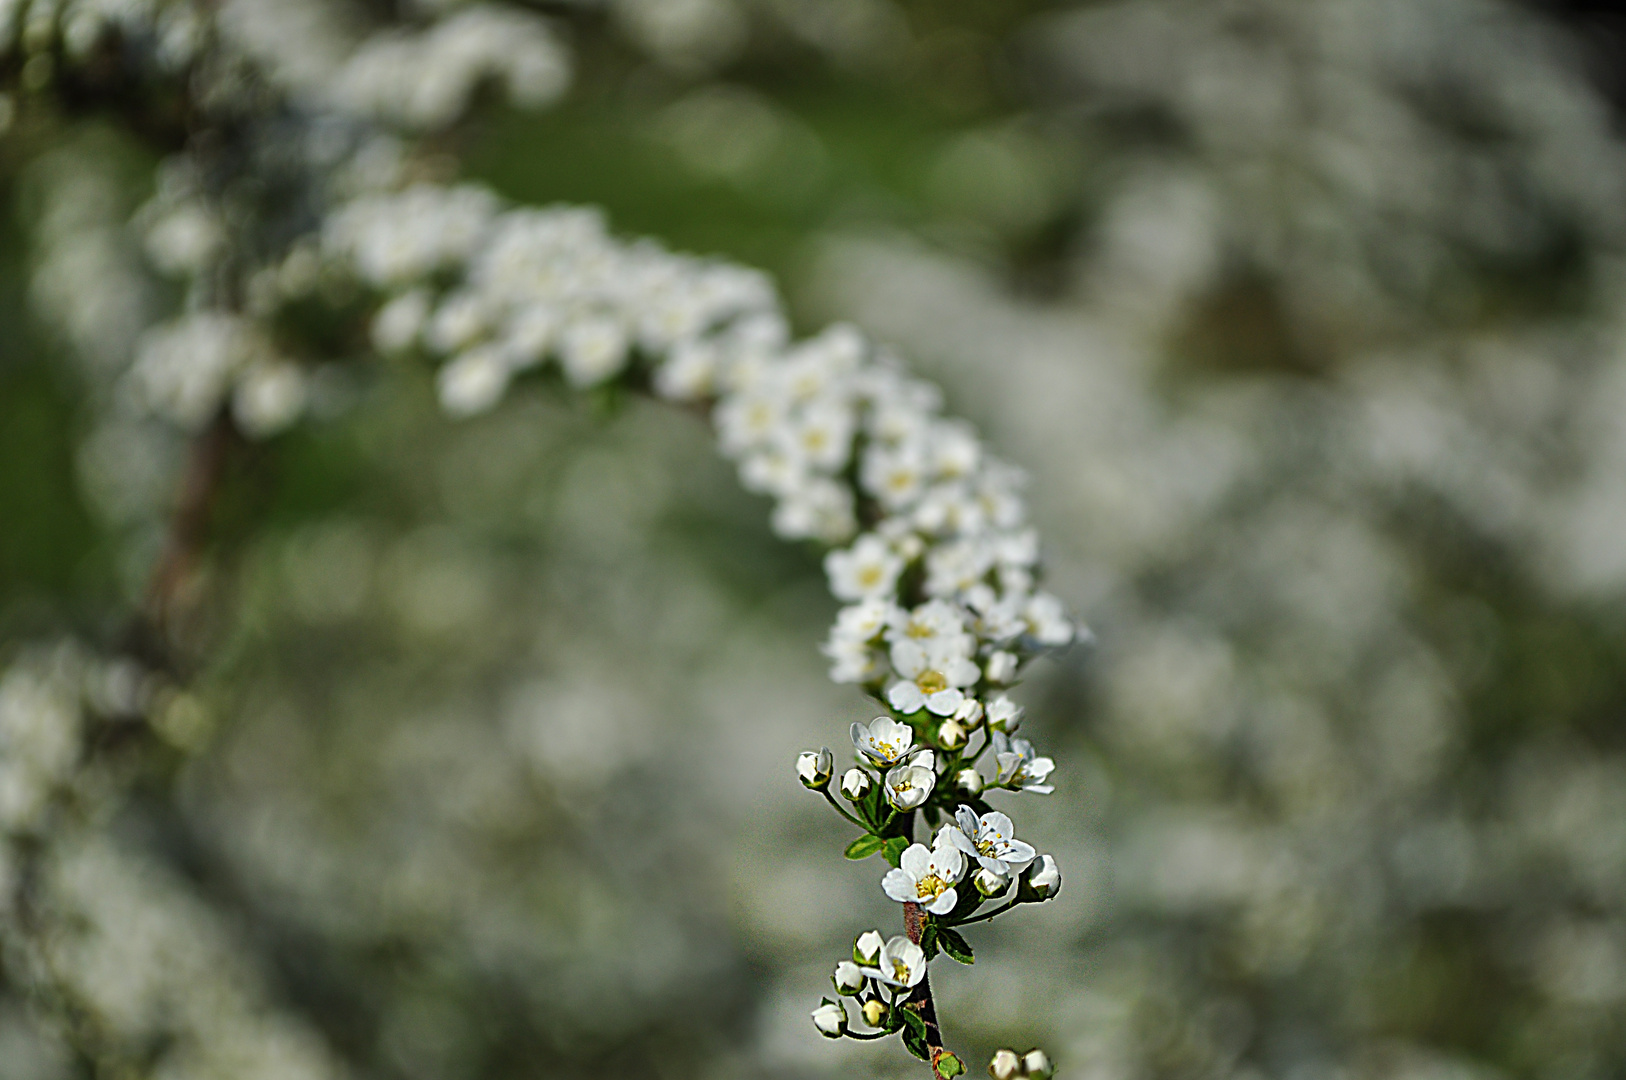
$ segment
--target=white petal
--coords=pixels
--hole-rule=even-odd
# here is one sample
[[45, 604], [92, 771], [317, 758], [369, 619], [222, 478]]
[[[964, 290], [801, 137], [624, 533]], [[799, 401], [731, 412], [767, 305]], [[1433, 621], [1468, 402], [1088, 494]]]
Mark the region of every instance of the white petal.
[[[932, 850], [923, 845], [917, 843], [909, 846], [900, 856], [900, 870], [895, 870], [894, 873], [903, 873], [909, 877], [912, 882], [924, 877], [929, 871], [932, 859]], [[909, 899], [916, 898], [912, 893]]]
[[901, 869], [892, 869], [883, 877], [882, 884], [883, 892], [890, 898], [899, 902], [909, 902], [917, 899], [917, 891], [914, 879], [905, 871]]
[[898, 711], [906, 714], [916, 712], [924, 706], [925, 700], [919, 689], [913, 682], [905, 681], [899, 681], [888, 692], [888, 702]]
[[927, 905], [926, 910], [935, 915], [944, 915], [952, 911], [957, 902], [957, 892], [952, 886], [938, 896], [931, 904]]
[[963, 692], [956, 688], [952, 687], [935, 693], [925, 698], [925, 705], [933, 713], [940, 716], [950, 716], [956, 711], [964, 700]]
[[1014, 836], [1014, 824], [1009, 816], [999, 811], [993, 811], [981, 817], [979, 835], [986, 836], [990, 835], [1001, 840], [1011, 840]]

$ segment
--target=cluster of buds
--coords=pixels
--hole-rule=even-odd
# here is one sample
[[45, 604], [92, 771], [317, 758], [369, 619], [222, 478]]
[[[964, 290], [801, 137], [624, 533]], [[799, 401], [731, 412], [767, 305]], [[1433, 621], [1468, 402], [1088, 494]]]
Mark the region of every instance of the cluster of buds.
[[1049, 1058], [1042, 1050], [1035, 1048], [1021, 1055], [1010, 1049], [1000, 1049], [993, 1056], [988, 1071], [993, 1080], [1051, 1080], [1054, 1070]]

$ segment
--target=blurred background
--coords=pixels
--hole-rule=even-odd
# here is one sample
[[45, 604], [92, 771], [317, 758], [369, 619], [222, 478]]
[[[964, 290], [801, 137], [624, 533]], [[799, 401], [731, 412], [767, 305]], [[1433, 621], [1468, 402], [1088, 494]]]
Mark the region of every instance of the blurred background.
[[[1067, 1078], [1602, 1080], [1626, 1076], [1626, 170], [1622, 26], [1601, 8], [1470, 0], [587, 0], [545, 5], [575, 54], [575, 86], [547, 112], [483, 106], [443, 137], [447, 159], [517, 202], [601, 204], [615, 230], [774, 272], [802, 333], [844, 319], [897, 346], [1006, 457], [1027, 469], [1051, 583], [1100, 639], [1034, 666], [1025, 733], [1059, 761], [1054, 796], [1020, 802], [1023, 834], [1062, 862], [1063, 895], [973, 936], [978, 962], [935, 980], [948, 1040], [975, 1064], [999, 1045], [1046, 1046]], [[821, 1041], [806, 1017], [855, 933], [898, 921], [872, 866], [839, 859], [840, 824], [795, 782], [790, 762], [872, 712], [856, 691], [828, 684], [816, 645], [833, 613], [816, 552], [778, 543], [695, 417], [637, 399], [609, 403], [531, 387], [474, 421], [444, 419], [428, 373], [399, 366], [362, 380], [338, 364], [316, 384], [315, 420], [234, 453], [209, 522], [203, 612], [182, 629], [187, 686], [156, 705], [158, 740], [110, 768], [123, 789], [27, 883], [38, 905], [75, 913], [50, 955], [69, 1002], [7, 955], [0, 970], [0, 1077], [717, 1078], [920, 1075], [900, 1048]], [[19, 716], [75, 720], [88, 684], [119, 700], [120, 671], [92, 658], [117, 644], [161, 546], [183, 448], [106, 413], [104, 377], [171, 296], [142, 263], [157, 152], [109, 116], [69, 111], [0, 148], [0, 732], [0, 755], [57, 754]]]

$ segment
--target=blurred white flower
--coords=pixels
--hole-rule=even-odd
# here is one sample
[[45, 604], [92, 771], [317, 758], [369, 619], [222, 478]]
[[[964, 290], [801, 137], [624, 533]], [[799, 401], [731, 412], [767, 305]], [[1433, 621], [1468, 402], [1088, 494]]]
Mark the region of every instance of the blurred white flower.
[[864, 534], [858, 538], [850, 548], [832, 551], [825, 556], [824, 564], [832, 593], [839, 599], [848, 602], [877, 600], [891, 595], [905, 563], [882, 538], [873, 534]]

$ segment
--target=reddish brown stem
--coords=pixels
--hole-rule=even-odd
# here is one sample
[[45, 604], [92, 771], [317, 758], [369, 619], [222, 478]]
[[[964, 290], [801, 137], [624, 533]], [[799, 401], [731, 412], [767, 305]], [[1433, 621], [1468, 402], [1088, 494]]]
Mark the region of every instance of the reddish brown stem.
[[[940, 1060], [946, 1052], [935, 1010], [928, 974], [914, 987], [908, 1000], [903, 1007], [915, 1010], [925, 1023], [926, 1043], [930, 1057], [933, 1076], [937, 1080], [946, 1080], [939, 1068]], [[920, 945], [925, 924], [925, 916], [920, 904], [912, 902], [904, 902], [904, 920], [906, 935], [911, 942]]]

